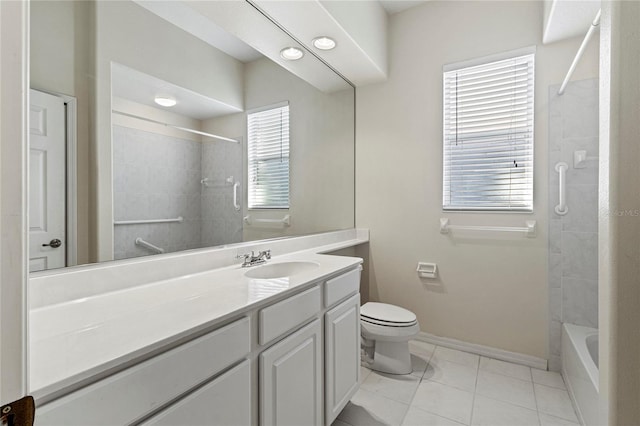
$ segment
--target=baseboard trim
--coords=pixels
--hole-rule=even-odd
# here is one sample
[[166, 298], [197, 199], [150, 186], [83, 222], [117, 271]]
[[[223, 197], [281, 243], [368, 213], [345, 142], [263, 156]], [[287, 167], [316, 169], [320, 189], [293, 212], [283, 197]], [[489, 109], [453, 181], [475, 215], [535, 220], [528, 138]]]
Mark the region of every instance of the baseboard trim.
[[500, 360], [519, 364], [543, 370], [547, 370], [547, 360], [529, 355], [513, 352], [477, 344], [460, 341], [455, 339], [437, 336], [426, 332], [420, 332], [416, 339], [418, 340], [440, 346], [472, 353]]

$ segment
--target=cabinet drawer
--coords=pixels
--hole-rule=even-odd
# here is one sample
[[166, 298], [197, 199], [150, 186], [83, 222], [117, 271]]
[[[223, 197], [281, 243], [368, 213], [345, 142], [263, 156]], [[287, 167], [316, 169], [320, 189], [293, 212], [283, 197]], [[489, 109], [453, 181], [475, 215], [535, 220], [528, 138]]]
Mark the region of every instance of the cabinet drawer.
[[239, 365], [170, 406], [141, 425], [142, 426], [160, 425], [171, 426], [175, 425], [188, 426], [215, 425], [251, 425], [251, 388], [250, 361], [246, 360]]
[[259, 318], [260, 322], [259, 329], [259, 343], [263, 345], [306, 321], [311, 318], [319, 312], [321, 308], [321, 301], [320, 288], [317, 286], [275, 304], [260, 311]]
[[250, 321], [245, 317], [233, 323], [104, 379], [45, 405], [36, 411], [36, 425], [101, 425], [130, 424], [140, 419], [161, 406], [185, 393], [192, 388], [250, 353]]
[[359, 292], [360, 284], [360, 276], [361, 266], [348, 272], [334, 278], [326, 281], [325, 285], [324, 298], [325, 307], [329, 307], [348, 296]]

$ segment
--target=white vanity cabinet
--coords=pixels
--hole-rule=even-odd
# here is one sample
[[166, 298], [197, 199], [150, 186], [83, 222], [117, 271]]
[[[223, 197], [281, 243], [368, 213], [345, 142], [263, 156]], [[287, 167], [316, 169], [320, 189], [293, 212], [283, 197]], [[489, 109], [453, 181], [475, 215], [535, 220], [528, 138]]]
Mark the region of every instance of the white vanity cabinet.
[[358, 389], [359, 385], [360, 365], [360, 295], [356, 294], [325, 313], [325, 424], [330, 425], [335, 419]]
[[308, 325], [294, 333], [260, 354], [260, 423], [264, 426], [287, 425], [293, 426], [316, 425], [321, 425], [322, 413], [322, 352], [321, 347], [322, 331], [320, 319], [316, 319]]

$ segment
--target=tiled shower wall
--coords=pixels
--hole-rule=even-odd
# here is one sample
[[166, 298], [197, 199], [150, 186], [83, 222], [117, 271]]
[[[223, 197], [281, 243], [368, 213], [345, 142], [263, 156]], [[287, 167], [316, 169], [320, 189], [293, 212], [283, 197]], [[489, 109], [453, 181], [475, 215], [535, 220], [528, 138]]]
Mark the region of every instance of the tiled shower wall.
[[214, 246], [241, 242], [243, 237], [242, 208], [236, 210], [233, 204], [233, 184], [225, 181], [232, 176], [231, 182], [240, 182], [237, 196], [240, 207], [243, 199], [242, 189], [243, 166], [242, 143], [216, 142], [202, 142], [202, 176], [209, 179], [210, 183], [202, 188], [202, 202], [201, 207], [202, 229], [201, 235], [203, 247]]
[[135, 220], [175, 218], [181, 215], [185, 220], [181, 223], [143, 224], [139, 225], [114, 225], [115, 245], [114, 259], [121, 259], [152, 254], [149, 250], [135, 245], [134, 240], [139, 237], [170, 252], [201, 247], [201, 169], [202, 143], [130, 128], [113, 125], [113, 144], [114, 208], [115, 220]]
[[[558, 95], [559, 86], [551, 86], [549, 93], [549, 181], [549, 305], [550, 311], [549, 350], [550, 354], [549, 369], [560, 371], [560, 345], [562, 322], [598, 328], [598, 133], [598, 79], [591, 79], [570, 83], [562, 96]], [[554, 166], [561, 161], [569, 165], [566, 175], [566, 192], [568, 213], [562, 217], [553, 210], [558, 203], [559, 178]], [[574, 168], [574, 151], [587, 150], [586, 168]]]

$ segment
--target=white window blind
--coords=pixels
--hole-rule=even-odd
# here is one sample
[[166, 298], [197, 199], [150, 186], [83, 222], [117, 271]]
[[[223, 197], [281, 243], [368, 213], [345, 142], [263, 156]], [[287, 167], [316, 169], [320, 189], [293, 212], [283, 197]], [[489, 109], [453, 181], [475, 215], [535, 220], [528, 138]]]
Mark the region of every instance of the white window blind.
[[289, 105], [268, 109], [248, 114], [248, 208], [253, 209], [267, 208], [282, 209], [289, 208]]
[[444, 72], [443, 210], [486, 210], [531, 211], [533, 207], [533, 141], [534, 119], [534, 54], [512, 58]]

